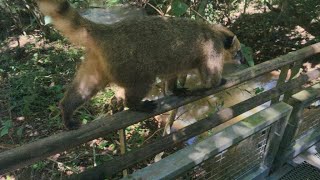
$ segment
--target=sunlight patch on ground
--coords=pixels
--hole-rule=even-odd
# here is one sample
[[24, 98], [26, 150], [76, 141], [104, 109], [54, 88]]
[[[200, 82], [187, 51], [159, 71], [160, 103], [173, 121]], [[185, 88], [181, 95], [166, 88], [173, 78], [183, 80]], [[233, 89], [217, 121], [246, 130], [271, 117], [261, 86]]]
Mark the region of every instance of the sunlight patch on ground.
[[309, 41], [315, 39], [315, 36], [314, 36], [307, 31], [302, 27], [298, 25], [296, 26], [295, 26], [294, 30], [290, 31], [292, 32], [285, 35], [288, 37], [292, 40], [298, 38], [298, 37], [301, 38], [300, 44], [305, 44]]

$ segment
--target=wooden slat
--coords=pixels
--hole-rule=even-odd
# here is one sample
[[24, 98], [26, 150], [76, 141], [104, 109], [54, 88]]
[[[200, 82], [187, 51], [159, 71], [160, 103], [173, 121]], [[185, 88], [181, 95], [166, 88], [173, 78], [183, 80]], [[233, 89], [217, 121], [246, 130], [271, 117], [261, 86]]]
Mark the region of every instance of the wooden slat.
[[0, 174], [31, 164], [37, 161], [54, 154], [66, 150], [91, 140], [131, 125], [143, 120], [168, 111], [192, 102], [221, 91], [244, 82], [259, 76], [265, 73], [308, 57], [320, 52], [320, 43], [318, 43], [299, 50], [263, 63], [236, 73], [226, 77], [227, 83], [223, 86], [206, 91], [197, 96], [190, 96], [185, 98], [173, 96], [163, 98], [158, 100], [158, 108], [152, 113], [147, 113], [128, 111], [121, 112], [111, 116], [107, 116], [98, 118], [93, 122], [83, 126], [77, 130], [63, 132], [16, 148], [0, 153]]
[[[287, 74], [288, 76], [289, 66], [291, 65], [287, 65], [281, 68], [281, 70], [280, 75], [277, 81], [277, 86], [281, 85], [279, 84], [284, 84], [286, 82]], [[279, 100], [280, 96], [272, 99], [271, 100], [271, 104], [275, 104], [275, 103], [279, 102]]]
[[[297, 77], [298, 77], [299, 73], [303, 63], [303, 60], [301, 60], [296, 62], [295, 61], [293, 68], [292, 66], [291, 75], [289, 81], [295, 80], [293, 79]], [[283, 100], [286, 102], [287, 102], [289, 98], [290, 98], [293, 93], [293, 90], [290, 90], [284, 94], [284, 96]]]

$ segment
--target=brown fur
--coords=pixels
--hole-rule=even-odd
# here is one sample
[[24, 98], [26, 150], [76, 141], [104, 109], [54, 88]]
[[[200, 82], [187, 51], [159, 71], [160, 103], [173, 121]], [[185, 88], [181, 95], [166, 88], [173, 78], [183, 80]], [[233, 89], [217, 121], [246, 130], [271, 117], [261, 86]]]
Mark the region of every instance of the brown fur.
[[61, 102], [61, 107], [65, 123], [68, 128], [73, 128], [77, 126], [78, 122], [72, 120], [72, 114], [77, 108], [103, 88], [109, 83], [114, 83], [125, 89], [125, 103], [131, 110], [146, 111], [150, 111], [154, 109], [155, 105], [151, 103], [145, 103], [141, 102], [150, 89], [156, 78], [157, 77], [174, 80], [177, 75], [185, 73], [194, 68], [199, 69], [205, 87], [217, 86], [221, 83], [223, 66], [223, 60], [232, 60], [235, 55], [240, 49], [240, 44], [232, 32], [221, 26], [210, 26], [204, 23], [187, 19], [177, 18], [147, 17], [139, 19], [127, 19], [111, 25], [107, 25], [97, 24], [81, 17], [65, 0], [38, 0], [38, 5], [43, 13], [52, 17], [55, 27], [59, 30], [74, 43], [79, 44], [86, 47], [86, 58], [80, 67], [72, 84]]

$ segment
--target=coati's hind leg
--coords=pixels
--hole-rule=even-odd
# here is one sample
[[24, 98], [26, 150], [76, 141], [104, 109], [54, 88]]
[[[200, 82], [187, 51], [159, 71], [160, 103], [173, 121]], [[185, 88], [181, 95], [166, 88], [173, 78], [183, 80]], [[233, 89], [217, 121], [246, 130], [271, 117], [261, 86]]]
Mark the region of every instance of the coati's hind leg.
[[177, 82], [178, 78], [176, 77], [172, 77], [174, 78], [166, 79], [165, 84], [165, 94], [168, 95], [171, 91], [174, 95], [175, 93], [174, 91], [178, 88], [177, 86]]
[[97, 92], [105, 87], [107, 83], [107, 79], [104, 75], [103, 70], [98, 68], [102, 66], [97, 64], [98, 62], [94, 60], [88, 60], [81, 64], [81, 65], [74, 80], [62, 99], [60, 103], [60, 107], [65, 126], [69, 129], [75, 129], [79, 127], [81, 123], [77, 120], [72, 120], [72, 116], [75, 110], [88, 100], [97, 93]]
[[141, 101], [147, 94], [151, 88], [151, 86], [149, 86], [153, 83], [140, 83], [130, 87], [125, 87], [125, 105], [131, 110], [135, 111], [148, 112], [152, 112], [156, 107], [157, 106], [155, 102], [153, 101], [145, 100], [147, 101]]
[[[190, 94], [191, 93], [188, 89], [183, 87], [184, 85], [186, 80], [186, 76], [188, 75], [182, 75], [184, 76], [177, 78], [179, 77], [177, 76], [166, 80], [166, 85], [165, 87], [166, 95], [170, 90], [174, 95], [179, 96], [186, 96]], [[178, 78], [179, 80], [180, 84], [182, 87], [178, 87], [177, 82], [178, 84]]]

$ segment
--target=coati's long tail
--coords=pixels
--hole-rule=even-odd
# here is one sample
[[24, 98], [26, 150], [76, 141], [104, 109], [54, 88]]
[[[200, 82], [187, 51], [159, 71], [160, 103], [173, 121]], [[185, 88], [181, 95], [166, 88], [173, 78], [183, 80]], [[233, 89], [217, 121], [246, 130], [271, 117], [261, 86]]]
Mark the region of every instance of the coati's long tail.
[[45, 15], [50, 17], [56, 29], [58, 29], [64, 35], [73, 43], [81, 45], [86, 45], [88, 42], [88, 28], [92, 22], [81, 17], [79, 13], [72, 7], [71, 6], [67, 0], [37, 0], [37, 3], [41, 12]]

